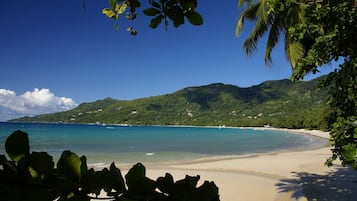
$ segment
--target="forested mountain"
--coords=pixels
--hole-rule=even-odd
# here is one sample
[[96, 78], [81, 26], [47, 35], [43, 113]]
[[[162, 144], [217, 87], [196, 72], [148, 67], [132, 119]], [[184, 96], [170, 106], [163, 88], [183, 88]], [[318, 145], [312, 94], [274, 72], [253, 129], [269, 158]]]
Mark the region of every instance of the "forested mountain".
[[318, 89], [323, 76], [314, 80], [308, 81], [300, 81], [292, 82], [289, 80], [267, 81], [255, 86], [245, 88], [219, 83], [196, 87], [189, 87], [170, 94], [132, 100], [117, 100], [109, 98], [88, 103], [83, 103], [74, 109], [64, 112], [41, 115], [33, 117], [25, 117], [13, 120], [11, 121], [33, 122], [89, 123], [114, 124], [151, 125], [186, 125], [217, 126], [221, 125], [230, 126], [259, 126], [268, 125], [276, 127], [321, 129], [326, 130], [328, 118], [330, 113], [327, 103], [327, 89]]

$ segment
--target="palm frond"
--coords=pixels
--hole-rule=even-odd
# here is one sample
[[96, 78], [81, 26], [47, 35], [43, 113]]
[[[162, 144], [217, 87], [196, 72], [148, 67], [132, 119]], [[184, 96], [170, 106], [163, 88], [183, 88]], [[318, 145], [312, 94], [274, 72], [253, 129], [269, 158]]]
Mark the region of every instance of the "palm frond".
[[302, 5], [296, 4], [291, 4], [289, 8], [287, 10], [285, 16], [284, 24], [287, 28], [296, 24], [300, 23], [304, 23], [305, 21], [305, 13], [301, 6]]
[[251, 3], [249, 7], [241, 13], [241, 15], [238, 20], [236, 26], [236, 36], [238, 36], [241, 32], [243, 28], [243, 24], [246, 18], [250, 20], [256, 21], [256, 25], [255, 26], [248, 37], [244, 43], [244, 47], [247, 54], [248, 55], [252, 54], [256, 49], [258, 40], [261, 38], [268, 29], [269, 24], [270, 25], [268, 21], [269, 15], [267, 11], [267, 1], [265, 0], [262, 0], [258, 1], [254, 1], [254, 4]]
[[268, 2], [270, 0], [238, 0], [238, 7], [244, 7], [245, 10], [242, 11], [236, 24], [236, 28], [235, 32], [237, 37], [241, 32], [246, 19], [254, 21], [255, 25], [250, 34], [244, 42], [244, 47], [247, 55], [252, 54], [257, 48], [258, 41], [263, 37], [265, 33], [269, 32], [268, 38], [265, 51], [265, 63], [269, 66], [272, 62], [271, 53], [278, 42], [281, 35], [285, 35], [285, 50], [286, 56], [294, 69], [298, 61], [304, 56], [305, 52], [304, 47], [301, 42], [293, 40], [288, 33], [289, 28], [299, 23], [304, 23], [305, 19], [304, 16], [305, 16], [303, 4], [296, 1], [288, 2], [289, 7], [284, 8], [284, 12], [271, 12]]
[[269, 20], [271, 25], [267, 41], [266, 45], [265, 56], [265, 62], [268, 67], [271, 63], [272, 64], [271, 54], [273, 49], [274, 49], [279, 40], [282, 27], [280, 23], [277, 18], [273, 18], [272, 15]]
[[241, 13], [237, 21], [235, 31], [235, 36], [238, 37], [243, 29], [243, 27], [245, 19], [246, 18], [250, 20], [256, 20], [256, 13], [259, 7], [259, 5], [257, 4], [253, 4], [255, 5], [252, 5]]
[[244, 43], [244, 47], [247, 55], [249, 55], [253, 53], [256, 49], [258, 41], [264, 34], [268, 29], [268, 24], [263, 21], [265, 20], [259, 19], [256, 24], [251, 33], [248, 37]]
[[242, 14], [237, 21], [235, 29], [235, 37], [238, 37], [243, 29], [244, 21], [244, 17]]
[[256, 14], [258, 18], [262, 18], [262, 21], [263, 19], [265, 23], [267, 23], [269, 15], [268, 11], [269, 9], [267, 2], [267, 0], [261, 0], [259, 3], [259, 7], [257, 12]]
[[250, 20], [257, 20], [258, 16], [258, 14], [257, 14], [259, 10], [260, 4], [261, 3], [255, 3], [257, 4], [253, 4], [248, 7], [242, 14], [244, 14], [245, 17]]
[[287, 58], [291, 65], [293, 69], [296, 68], [298, 62], [304, 55], [305, 51], [303, 45], [298, 41], [294, 40], [286, 34], [285, 45], [285, 49]]
[[238, 3], [238, 8], [240, 8], [244, 6], [245, 5], [249, 6], [250, 5], [255, 3], [257, 1], [253, 0], [238, 0], [237, 5]]

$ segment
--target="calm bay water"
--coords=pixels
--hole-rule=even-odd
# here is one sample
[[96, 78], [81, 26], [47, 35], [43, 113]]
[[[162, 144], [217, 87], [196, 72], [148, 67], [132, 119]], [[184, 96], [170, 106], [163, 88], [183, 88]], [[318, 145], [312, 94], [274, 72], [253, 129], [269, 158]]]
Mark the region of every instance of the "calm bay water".
[[63, 150], [70, 150], [80, 155], [86, 155], [89, 163], [95, 164], [108, 163], [112, 161], [116, 161], [124, 163], [143, 162], [161, 162], [183, 160], [190, 160], [208, 157], [259, 153], [276, 151], [290, 149], [298, 149], [321, 146], [321, 144], [325, 144], [327, 140], [307, 135], [297, 135], [282, 131], [229, 128], [177, 127], [137, 126], [89, 125], [71, 124], [47, 124], [13, 123], [0, 123], [0, 154], [5, 154], [4, 145], [7, 136], [16, 130], [21, 130], [29, 134], [31, 151], [45, 151], [50, 153], [56, 160]]

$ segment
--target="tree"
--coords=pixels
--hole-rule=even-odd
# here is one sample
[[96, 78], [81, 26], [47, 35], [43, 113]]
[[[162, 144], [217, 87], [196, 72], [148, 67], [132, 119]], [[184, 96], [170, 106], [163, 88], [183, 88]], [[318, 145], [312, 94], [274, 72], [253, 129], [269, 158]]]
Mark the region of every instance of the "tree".
[[285, 2], [284, 10], [278, 9], [273, 9], [272, 1], [266, 0], [257, 1], [255, 0], [238, 0], [238, 7], [245, 8], [241, 13], [237, 22], [236, 29], [236, 37], [242, 32], [245, 19], [252, 21], [256, 21], [256, 24], [252, 31], [244, 43], [245, 50], [248, 55], [253, 53], [256, 49], [258, 41], [263, 37], [266, 32], [268, 32], [268, 38], [266, 44], [265, 57], [265, 61], [268, 65], [272, 62], [271, 57], [271, 52], [278, 42], [281, 35], [284, 35], [285, 47], [285, 53], [288, 60], [294, 68], [296, 66], [297, 62], [302, 56], [304, 52], [302, 44], [287, 32], [288, 28], [297, 24], [304, 23], [305, 19], [303, 10], [298, 3], [289, 1]]
[[[341, 1], [333, 0], [291, 0], [287, 1], [271, 0], [263, 0], [259, 1], [249, 0], [239, 0], [239, 6], [246, 5], [246, 9], [242, 12], [237, 24], [237, 34], [241, 31], [245, 18], [256, 21], [256, 25], [251, 34], [246, 41], [245, 46], [248, 54], [255, 50], [257, 40], [269, 31], [268, 40], [266, 47], [266, 61], [270, 62], [270, 51], [275, 45], [280, 33], [285, 34], [285, 45], [286, 53], [293, 69], [292, 80], [302, 79], [308, 72], [317, 73], [320, 66], [331, 63], [333, 61], [340, 61], [339, 69], [330, 74], [323, 86], [330, 87], [330, 105], [334, 112], [334, 116], [331, 125], [331, 133], [332, 157], [325, 163], [332, 166], [332, 161], [339, 158], [344, 165], [350, 165], [357, 170], [357, 60], [356, 56], [357, 44], [357, 37], [355, 33], [357, 32], [357, 2], [354, 0]], [[288, 54], [296, 51], [297, 54]]]

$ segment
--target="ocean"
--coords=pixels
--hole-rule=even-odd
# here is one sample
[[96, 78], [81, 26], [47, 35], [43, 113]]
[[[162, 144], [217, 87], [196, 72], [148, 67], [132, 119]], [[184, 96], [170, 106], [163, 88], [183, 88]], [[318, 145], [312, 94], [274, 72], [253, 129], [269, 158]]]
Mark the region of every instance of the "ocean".
[[15, 130], [21, 130], [28, 133], [30, 142], [31, 151], [45, 151], [52, 155], [56, 162], [63, 150], [71, 150], [80, 156], [86, 154], [88, 163], [93, 165], [107, 164], [113, 161], [120, 163], [131, 163], [142, 162], [146, 163], [159, 162], [188, 161], [214, 157], [215, 158], [239, 155], [254, 154], [294, 149], [302, 149], [319, 147], [327, 144], [328, 140], [308, 135], [296, 135], [285, 131], [275, 130], [265, 130], [249, 128], [224, 128], [190, 127], [152, 126], [129, 126], [107, 125], [63, 124], [14, 123], [8, 123], [2, 122], [0, 125], [0, 154], [5, 154], [5, 150], [4, 146], [6, 138]]

